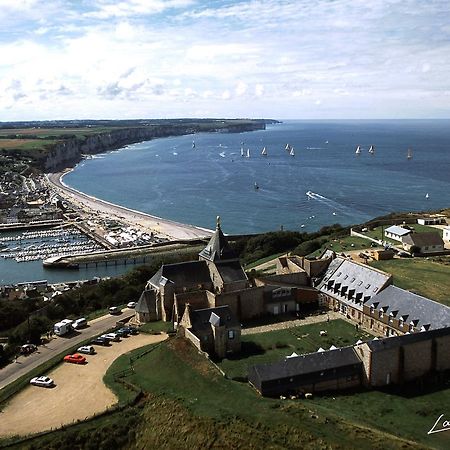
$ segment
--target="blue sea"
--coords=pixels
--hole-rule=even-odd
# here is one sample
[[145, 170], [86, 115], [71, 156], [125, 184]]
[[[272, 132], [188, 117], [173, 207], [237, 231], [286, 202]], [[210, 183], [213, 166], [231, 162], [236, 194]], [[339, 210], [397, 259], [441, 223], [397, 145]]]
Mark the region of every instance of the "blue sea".
[[[64, 180], [70, 186], [105, 200], [165, 218], [213, 229], [216, 215], [221, 215], [224, 232], [230, 233], [255, 233], [281, 229], [312, 231], [333, 223], [345, 225], [355, 224], [394, 211], [413, 211], [443, 208], [450, 206], [450, 120], [390, 120], [383, 121], [293, 121], [267, 126], [266, 130], [242, 133], [208, 133], [159, 139], [141, 143], [82, 162]], [[295, 156], [290, 156], [285, 149], [287, 143], [294, 148]], [[241, 157], [240, 148], [250, 151], [250, 158]], [[375, 145], [375, 155], [368, 154], [369, 145]], [[355, 148], [361, 145], [361, 155], [355, 156]], [[412, 159], [407, 160], [408, 147], [412, 149]], [[268, 156], [260, 155], [263, 147], [267, 150]]]
[[[161, 217], [214, 229], [216, 216], [220, 214], [224, 231], [229, 234], [252, 233], [283, 229], [302, 231], [312, 231], [334, 223], [345, 225], [356, 224], [393, 211], [417, 211], [450, 207], [450, 120], [390, 121], [293, 121], [267, 126], [266, 130], [242, 133], [209, 133], [158, 139], [136, 144], [83, 161], [63, 179], [69, 186], [102, 199]], [[30, 280], [47, 279], [52, 282], [91, 278], [95, 276], [113, 276], [130, 270], [130, 265], [77, 271], [45, 270], [40, 261], [21, 263], [0, 259], [0, 284]], [[240, 157], [240, 147], [250, 151], [250, 158]], [[294, 147], [295, 156], [290, 156], [285, 149], [287, 143]], [[375, 155], [368, 154], [369, 145], [375, 145]], [[361, 145], [361, 155], [355, 156], [355, 148]], [[408, 147], [412, 149], [412, 159], [407, 160]], [[267, 157], [260, 155], [263, 147], [267, 149]]]

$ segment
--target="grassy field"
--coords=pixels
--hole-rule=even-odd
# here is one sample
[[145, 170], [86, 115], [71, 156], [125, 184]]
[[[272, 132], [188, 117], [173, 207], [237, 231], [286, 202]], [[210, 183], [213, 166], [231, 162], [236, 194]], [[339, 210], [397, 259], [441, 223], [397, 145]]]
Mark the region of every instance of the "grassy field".
[[54, 140], [36, 139], [0, 139], [0, 149], [15, 150], [35, 150], [42, 149], [46, 145], [50, 144], [54, 144]]
[[[437, 258], [429, 259], [422, 258], [402, 259], [397, 259], [382, 261], [370, 261], [369, 264], [376, 268], [392, 274], [394, 285], [404, 289], [409, 290], [447, 305], [450, 306], [450, 258], [441, 258], [441, 263]], [[443, 263], [447, 260], [447, 264]]]
[[[242, 351], [239, 357], [223, 360], [217, 365], [231, 378], [245, 378], [248, 372], [248, 368], [254, 365], [276, 361], [294, 352], [298, 354], [308, 353], [317, 351], [320, 347], [327, 349], [332, 345], [339, 347], [353, 344], [359, 339], [365, 340], [372, 336], [364, 331], [356, 331], [355, 327], [347, 322], [339, 319], [326, 322], [256, 334], [242, 336]], [[327, 330], [327, 336], [320, 336], [320, 330]]]
[[366, 249], [370, 247], [371, 241], [362, 238], [351, 236], [347, 236], [340, 238], [330, 238], [327, 242], [323, 244], [321, 248], [317, 250], [308, 256], [313, 256], [317, 257], [327, 248], [334, 251], [339, 254], [340, 253], [352, 250]]
[[0, 129], [0, 136], [27, 136], [25, 135], [38, 136], [40, 140], [49, 137], [57, 137], [65, 135], [85, 136], [88, 135], [111, 131], [111, 130], [115, 129], [119, 129], [122, 127], [88, 127], [84, 128], [37, 128], [15, 129]]
[[[175, 338], [159, 347], [134, 363], [135, 373], [125, 379], [148, 392], [148, 402], [143, 412], [146, 419], [136, 433], [140, 441], [136, 448], [155, 448], [161, 445], [165, 448], [343, 448], [414, 448], [415, 446], [374, 430], [358, 426], [334, 416], [335, 412], [318, 413], [312, 403], [297, 401], [284, 401], [262, 398], [246, 384], [225, 379], [185, 340]], [[119, 360], [111, 367], [110, 372], [123, 369], [124, 365]], [[113, 381], [113, 390], [117, 387]]]
[[[397, 241], [384, 237], [384, 230], [390, 226], [387, 225], [383, 227], [380, 226], [366, 232], [364, 234], [370, 237], [377, 239], [381, 239], [391, 243], [395, 245], [401, 245], [400, 241]], [[408, 226], [412, 228], [414, 232], [439, 232], [442, 238], [443, 231], [440, 229], [415, 223], [416, 224], [408, 224]], [[383, 237], [381, 236], [383, 231]]]

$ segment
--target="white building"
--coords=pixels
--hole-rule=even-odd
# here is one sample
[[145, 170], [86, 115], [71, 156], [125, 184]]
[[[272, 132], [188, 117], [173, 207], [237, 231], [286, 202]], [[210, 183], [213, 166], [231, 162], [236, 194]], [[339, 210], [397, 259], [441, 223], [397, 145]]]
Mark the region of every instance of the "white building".
[[389, 238], [397, 241], [402, 242], [402, 238], [407, 235], [411, 233], [411, 230], [398, 226], [394, 225], [389, 227], [384, 230], [384, 234], [385, 238]]

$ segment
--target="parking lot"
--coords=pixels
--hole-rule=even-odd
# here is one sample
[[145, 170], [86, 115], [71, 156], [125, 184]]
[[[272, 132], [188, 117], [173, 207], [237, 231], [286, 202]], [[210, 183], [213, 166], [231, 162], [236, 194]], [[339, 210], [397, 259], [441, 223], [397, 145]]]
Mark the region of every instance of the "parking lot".
[[66, 363], [62, 363], [50, 372], [42, 375], [47, 375], [55, 381], [56, 386], [52, 388], [43, 388], [30, 385], [13, 398], [0, 413], [0, 436], [8, 436], [35, 433], [68, 424], [78, 420], [83, 420], [95, 414], [103, 411], [117, 402], [116, 396], [103, 384], [103, 377], [107, 369], [117, 357], [129, 351], [151, 343], [156, 343], [166, 339], [167, 335], [154, 335], [141, 334], [121, 339], [121, 342], [112, 342], [110, 347], [95, 346], [97, 353], [93, 355], [86, 355], [87, 364], [81, 365]]

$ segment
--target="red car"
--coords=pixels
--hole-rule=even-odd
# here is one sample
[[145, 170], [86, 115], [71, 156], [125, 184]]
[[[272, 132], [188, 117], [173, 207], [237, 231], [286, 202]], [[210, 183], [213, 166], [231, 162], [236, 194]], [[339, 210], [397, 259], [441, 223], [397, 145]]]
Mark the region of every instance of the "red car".
[[84, 364], [86, 363], [86, 359], [83, 355], [76, 353], [71, 355], [67, 355], [64, 357], [64, 361], [67, 362], [78, 364]]

